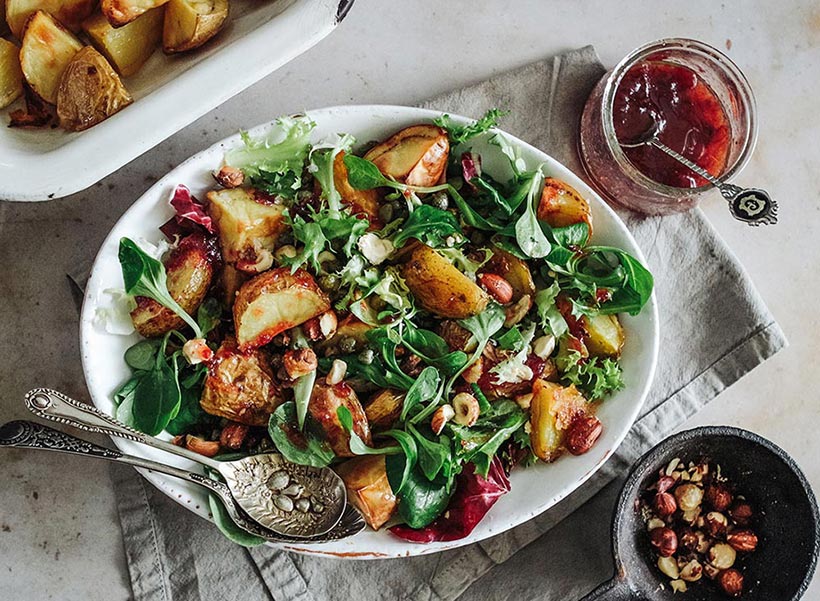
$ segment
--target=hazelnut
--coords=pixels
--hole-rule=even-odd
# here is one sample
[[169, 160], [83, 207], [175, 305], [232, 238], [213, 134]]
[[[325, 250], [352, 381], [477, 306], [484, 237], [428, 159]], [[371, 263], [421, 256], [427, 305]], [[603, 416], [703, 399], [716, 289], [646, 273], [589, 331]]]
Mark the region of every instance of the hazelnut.
[[677, 504], [674, 497], [669, 492], [663, 492], [655, 495], [653, 505], [657, 514], [662, 517], [666, 517], [673, 514], [677, 508]]
[[580, 455], [589, 451], [601, 435], [603, 428], [602, 424], [598, 418], [593, 415], [580, 415], [572, 421], [565, 435], [565, 445], [568, 451], [574, 455]]
[[721, 572], [721, 571], [708, 563], [707, 563], [703, 565], [704, 573], [710, 580], [714, 580]]
[[701, 510], [700, 506], [699, 506], [691, 510], [685, 511], [681, 514], [681, 519], [685, 522], [691, 525], [696, 524], [701, 521]]
[[316, 370], [318, 366], [318, 360], [313, 350], [309, 348], [302, 348], [300, 349], [292, 349], [285, 352], [283, 359], [283, 366], [285, 371], [290, 379], [295, 380]]
[[687, 563], [680, 571], [680, 578], [688, 582], [694, 582], [700, 579], [703, 573], [703, 568], [700, 562], [694, 559]]
[[687, 591], [686, 582], [680, 579], [670, 581], [670, 586], [674, 594], [675, 593], [679, 592], [683, 593]]
[[658, 518], [653, 518], [647, 521], [647, 530], [651, 532], [653, 530], [657, 528], [662, 528], [666, 525], [664, 521]]
[[446, 423], [455, 416], [455, 412], [452, 406], [448, 404], [446, 404], [437, 408], [431, 419], [431, 428], [436, 435], [440, 435]]
[[718, 583], [724, 593], [728, 596], [733, 597], [737, 597], [741, 595], [743, 590], [743, 585], [744, 579], [742, 573], [736, 569], [727, 569], [720, 573], [718, 577]]
[[725, 543], [717, 543], [708, 550], [707, 556], [708, 562], [717, 569], [724, 570], [733, 566], [736, 558], [736, 552], [731, 546]]
[[664, 557], [670, 557], [675, 554], [678, 546], [678, 538], [674, 531], [666, 527], [656, 528], [650, 532], [650, 542], [657, 549], [659, 554]]
[[678, 579], [680, 575], [679, 569], [677, 563], [673, 557], [658, 557], [657, 565], [662, 573], [671, 579]]
[[697, 509], [701, 503], [703, 496], [703, 490], [696, 485], [689, 483], [678, 485], [674, 492], [675, 498], [680, 509], [685, 512]]
[[715, 538], [724, 538], [726, 534], [728, 526], [728, 521], [725, 515], [716, 511], [713, 511], [706, 514], [705, 518], [704, 527], [709, 535]]
[[712, 484], [705, 489], [705, 502], [709, 505], [716, 511], [721, 512], [725, 512], [731, 504], [732, 500], [732, 495], [728, 490], [725, 485], [719, 483], [715, 484]]
[[755, 550], [758, 542], [758, 537], [753, 531], [746, 529], [733, 532], [727, 536], [727, 542], [735, 551], [744, 552], [751, 552]]
[[698, 541], [697, 545], [695, 549], [696, 553], [705, 554], [708, 550], [711, 543], [707, 536], [701, 531], [697, 531], [696, 534]]
[[744, 501], [736, 501], [729, 510], [729, 514], [736, 524], [744, 526], [749, 523], [753, 516], [753, 512], [751, 506]]
[[655, 486], [656, 490], [660, 493], [665, 492], [672, 488], [675, 483], [675, 479], [669, 476], [662, 476], [658, 481]]
[[495, 300], [504, 305], [510, 302], [513, 296], [513, 291], [512, 287], [508, 281], [499, 275], [490, 273], [481, 273], [477, 278], [479, 282]]
[[207, 457], [213, 457], [218, 454], [220, 447], [220, 443], [217, 441], [208, 441], [193, 435], [187, 435], [185, 441], [185, 447], [189, 450]]
[[452, 403], [455, 414], [453, 420], [458, 424], [467, 427], [473, 426], [479, 417], [480, 409], [477, 399], [471, 393], [462, 392], [455, 395]]
[[244, 182], [244, 172], [237, 168], [226, 165], [223, 165], [219, 170], [213, 173], [214, 178], [222, 187], [230, 189], [241, 186]]
[[347, 370], [347, 363], [340, 359], [334, 359], [331, 365], [331, 368], [326, 377], [326, 383], [330, 386], [334, 386], [342, 382]]
[[223, 429], [220, 435], [220, 445], [225, 448], [233, 450], [237, 450], [240, 449], [245, 440], [249, 430], [249, 426], [236, 422], [229, 422]]
[[479, 357], [476, 361], [471, 364], [461, 375], [464, 380], [469, 383], [477, 383], [483, 374], [484, 372], [484, 365], [483, 358]]
[[681, 548], [690, 553], [695, 552], [698, 546], [699, 542], [698, 534], [690, 528], [683, 528], [679, 533], [679, 543]]

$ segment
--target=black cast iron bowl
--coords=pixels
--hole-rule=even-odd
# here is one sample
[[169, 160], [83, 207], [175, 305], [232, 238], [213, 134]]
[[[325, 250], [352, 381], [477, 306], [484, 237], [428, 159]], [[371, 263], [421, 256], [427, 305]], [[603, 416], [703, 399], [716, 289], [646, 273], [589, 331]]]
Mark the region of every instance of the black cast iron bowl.
[[658, 471], [677, 456], [686, 462], [706, 457], [720, 465], [722, 472], [739, 492], [745, 496], [755, 510], [753, 527], [760, 540], [755, 552], [737, 560], [745, 577], [742, 601], [798, 601], [811, 581], [820, 551], [820, 517], [816, 500], [809, 483], [794, 461], [780, 447], [749, 431], [723, 426], [697, 428], [672, 435], [645, 454], [632, 468], [617, 502], [612, 525], [612, 541], [616, 572], [614, 577], [584, 597], [582, 601], [658, 600], [713, 601], [728, 599], [712, 581], [690, 583], [685, 594], [674, 594], [665, 576], [657, 569], [644, 522], [635, 504], [640, 493], [656, 481]]

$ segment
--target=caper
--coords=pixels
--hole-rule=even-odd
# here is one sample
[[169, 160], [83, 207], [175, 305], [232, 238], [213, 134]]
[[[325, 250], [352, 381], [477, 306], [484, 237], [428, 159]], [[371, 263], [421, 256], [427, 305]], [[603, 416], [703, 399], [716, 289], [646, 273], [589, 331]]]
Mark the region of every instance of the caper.
[[341, 352], [347, 353], [351, 353], [355, 350], [356, 344], [356, 340], [351, 337], [346, 336], [341, 338], [338, 344]]
[[372, 363], [374, 359], [374, 353], [372, 349], [366, 349], [359, 353], [358, 358], [361, 363], [368, 365]]
[[441, 210], [447, 210], [449, 205], [449, 201], [446, 192], [440, 191], [433, 194], [430, 200], [430, 205]]
[[329, 291], [334, 291], [338, 289], [340, 284], [340, 278], [336, 275], [332, 273], [324, 275], [320, 278], [320, 284], [323, 289]]
[[379, 209], [378, 215], [381, 221], [386, 224], [393, 220], [393, 215], [394, 211], [392, 205], [389, 203], [382, 205]]

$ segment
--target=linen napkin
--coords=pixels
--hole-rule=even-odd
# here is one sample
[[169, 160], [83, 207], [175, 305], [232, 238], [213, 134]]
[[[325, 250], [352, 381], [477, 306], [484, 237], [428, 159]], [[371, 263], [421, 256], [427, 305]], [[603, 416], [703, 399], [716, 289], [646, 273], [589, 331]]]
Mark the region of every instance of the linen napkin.
[[[787, 344], [784, 336], [741, 266], [699, 210], [658, 219], [620, 212], [655, 273], [662, 334], [661, 354], [655, 381], [641, 414], [616, 454], [581, 488], [547, 512], [514, 529], [477, 544], [429, 556], [388, 560], [350, 561], [292, 554], [266, 547], [244, 549], [225, 540], [213, 526], [173, 502], [128, 468], [112, 467], [133, 593], [136, 601], [184, 601], [273, 599], [277, 601], [418, 599], [448, 601], [462, 597], [473, 599], [563, 599], [581, 595], [612, 573], [607, 530], [617, 483], [608, 486], [638, 457], [722, 391]], [[483, 82], [430, 100], [422, 106], [477, 117], [493, 106], [511, 111], [502, 128], [547, 152], [581, 174], [576, 152], [579, 118], [586, 97], [605, 71], [592, 47], [585, 47], [504, 73]]]

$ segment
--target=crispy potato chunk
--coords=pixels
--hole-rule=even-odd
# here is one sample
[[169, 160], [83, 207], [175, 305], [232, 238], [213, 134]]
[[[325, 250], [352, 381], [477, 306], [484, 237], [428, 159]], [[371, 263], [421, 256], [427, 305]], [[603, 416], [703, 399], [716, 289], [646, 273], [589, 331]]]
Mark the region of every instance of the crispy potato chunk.
[[476, 315], [485, 309], [489, 301], [487, 294], [472, 281], [432, 248], [422, 244], [412, 254], [409, 260], [403, 267], [402, 273], [408, 287], [416, 299], [423, 308], [439, 316], [460, 319]]
[[59, 85], [64, 71], [75, 55], [82, 47], [80, 41], [44, 11], [37, 11], [30, 18], [25, 28], [20, 53], [20, 61], [23, 74], [30, 87], [37, 95], [50, 104], [56, 104]]
[[96, 0], [5, 0], [6, 20], [13, 35], [19, 39], [21, 38], [27, 21], [35, 11], [40, 10], [51, 15], [66, 28], [75, 32], [79, 31], [81, 22], [92, 13], [97, 3]]
[[262, 194], [250, 188], [234, 188], [207, 192], [208, 211], [215, 223], [218, 233], [224, 261], [234, 265], [237, 269], [251, 273], [258, 273], [269, 269], [273, 263], [273, 252], [278, 236], [287, 228], [283, 215], [285, 206], [268, 202]]
[[280, 391], [274, 380], [268, 357], [258, 350], [253, 350], [245, 353], [240, 352], [232, 338], [226, 338], [210, 362], [200, 403], [203, 410], [208, 413], [251, 426], [265, 426], [273, 412], [283, 401]]
[[500, 248], [494, 247], [492, 256], [482, 269], [482, 271], [499, 275], [509, 283], [513, 291], [512, 302], [516, 302], [524, 296], [529, 295], [535, 295], [536, 289], [530, 269], [525, 262]]
[[365, 407], [364, 410], [370, 426], [371, 430], [376, 431], [390, 429], [395, 421], [399, 418], [405, 397], [405, 393], [392, 389], [384, 389], [373, 395]]
[[365, 520], [370, 527], [377, 530], [391, 518], [397, 509], [397, 500], [389, 484], [386, 472], [385, 456], [381, 455], [358, 456], [338, 466], [337, 472], [345, 483], [348, 494], [348, 499], [362, 514]]
[[414, 186], [428, 187], [437, 184], [446, 168], [449, 152], [449, 139], [445, 130], [432, 124], [412, 126], [401, 130], [366, 153], [364, 158], [374, 163], [384, 175]]
[[114, 28], [103, 14], [98, 13], [83, 22], [83, 28], [96, 48], [105, 56], [121, 76], [126, 77], [136, 74], [158, 47], [162, 34], [164, 9], [160, 7], [146, 12], [125, 26]]
[[229, 6], [227, 0], [170, 0], [167, 5], [165, 11], [163, 34], [163, 50], [167, 53], [174, 53], [186, 51], [199, 47], [216, 35], [222, 28], [228, 15]]
[[235, 327], [240, 348], [246, 350], [266, 344], [280, 333], [298, 325], [330, 309], [330, 301], [309, 273], [300, 269], [292, 274], [289, 268], [276, 268], [255, 277], [242, 285], [238, 293], [233, 308]]
[[8, 106], [22, 94], [23, 89], [22, 85], [23, 77], [19, 59], [19, 50], [17, 46], [11, 42], [0, 38], [0, 108], [4, 108]]
[[343, 382], [333, 385], [328, 384], [321, 379], [315, 383], [308, 406], [309, 413], [322, 427], [329, 443], [335, 454], [340, 457], [348, 457], [353, 456], [349, 446], [350, 436], [339, 421], [337, 411], [339, 407], [346, 407], [351, 413], [353, 420], [353, 430], [366, 444], [371, 445], [371, 435], [367, 418], [354, 390], [350, 386]]
[[[182, 240], [172, 252], [165, 264], [167, 276], [167, 287], [171, 296], [189, 314], [194, 315], [206, 295], [214, 273], [213, 250], [205, 237], [199, 234], [192, 234]], [[144, 337], [158, 337], [174, 329], [182, 329], [186, 323], [171, 310], [148, 298], [136, 296], [137, 307], [130, 314], [137, 332]]]
[[588, 224], [591, 237], [593, 228], [591, 212], [588, 202], [573, 188], [564, 182], [554, 178], [546, 178], [540, 201], [537, 210], [537, 218], [546, 222], [553, 227], [561, 227], [577, 223], [584, 222]]
[[615, 357], [619, 356], [625, 340], [624, 331], [616, 315], [597, 314], [593, 316], [584, 316], [581, 321], [587, 334], [584, 341], [590, 355]]
[[101, 0], [101, 10], [111, 24], [115, 27], [120, 27], [134, 20], [141, 15], [150, 10], [166, 4], [169, 0]]
[[587, 404], [585, 399], [574, 386], [564, 387], [559, 384], [537, 379], [533, 386], [533, 395], [530, 406], [531, 414], [531, 426], [530, 439], [533, 452], [537, 457], [547, 462], [553, 461], [562, 455], [565, 432], [577, 416], [587, 412]]
[[117, 74], [105, 58], [94, 48], [87, 46], [76, 53], [63, 72], [57, 94], [57, 113], [61, 127], [69, 131], [82, 131], [104, 120], [134, 101]]
[[348, 171], [343, 161], [345, 153], [341, 151], [335, 156], [333, 167], [334, 185], [342, 198], [342, 202], [351, 208], [354, 215], [365, 215], [372, 225], [381, 226], [380, 220], [378, 216], [379, 204], [379, 195], [377, 190], [358, 190], [352, 187], [348, 180]]

